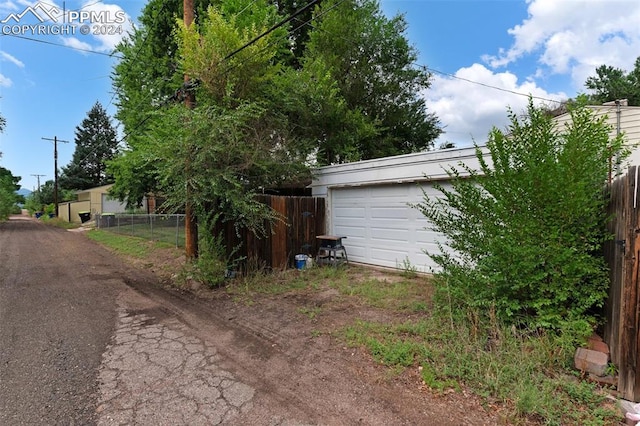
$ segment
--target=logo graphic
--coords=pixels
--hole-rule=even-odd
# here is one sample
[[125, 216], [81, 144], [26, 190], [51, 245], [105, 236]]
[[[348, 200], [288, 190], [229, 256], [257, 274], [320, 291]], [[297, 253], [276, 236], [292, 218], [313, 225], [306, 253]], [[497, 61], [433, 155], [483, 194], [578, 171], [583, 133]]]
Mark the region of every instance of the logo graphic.
[[[78, 34], [99, 36], [121, 34], [123, 33], [123, 25], [126, 21], [126, 13], [122, 10], [113, 11], [107, 10], [62, 10], [56, 6], [39, 2], [32, 6], [28, 6], [21, 13], [11, 13], [0, 21], [2, 28], [2, 35], [74, 35]], [[29, 23], [35, 20], [35, 24]]]
[[51, 6], [50, 9], [45, 5], [41, 3], [38, 3], [34, 6], [28, 6], [22, 13], [18, 14], [12, 13], [8, 15], [5, 19], [0, 22], [4, 24], [8, 23], [10, 20], [14, 20], [16, 23], [20, 23], [23, 17], [29, 13], [31, 13], [37, 19], [42, 23], [49, 21], [50, 22], [58, 22], [57, 17], [61, 15], [61, 11], [55, 6]]

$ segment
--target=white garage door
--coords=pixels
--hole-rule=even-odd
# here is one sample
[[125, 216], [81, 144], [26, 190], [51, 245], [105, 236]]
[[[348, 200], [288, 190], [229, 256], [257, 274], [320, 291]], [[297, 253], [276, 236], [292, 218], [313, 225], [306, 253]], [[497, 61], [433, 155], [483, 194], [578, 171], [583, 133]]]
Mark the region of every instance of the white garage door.
[[102, 213], [121, 213], [126, 211], [126, 204], [119, 201], [110, 197], [106, 194], [102, 194]]
[[333, 234], [348, 237], [343, 241], [350, 260], [384, 267], [403, 268], [403, 262], [407, 261], [419, 270], [425, 272], [432, 272], [431, 268], [436, 266], [424, 251], [437, 252], [436, 241], [444, 242], [444, 237], [428, 229], [430, 223], [418, 210], [408, 205], [421, 202], [423, 198], [422, 187], [430, 196], [440, 194], [428, 183], [421, 187], [414, 183], [408, 184], [381, 185], [334, 189], [330, 190]]

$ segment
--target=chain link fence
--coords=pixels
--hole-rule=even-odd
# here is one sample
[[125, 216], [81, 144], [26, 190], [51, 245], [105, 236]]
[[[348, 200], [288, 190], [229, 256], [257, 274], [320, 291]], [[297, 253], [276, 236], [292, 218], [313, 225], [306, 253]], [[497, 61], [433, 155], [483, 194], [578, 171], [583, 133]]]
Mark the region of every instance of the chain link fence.
[[149, 214], [105, 213], [96, 215], [96, 227], [103, 230], [125, 235], [174, 244], [178, 247], [184, 247], [185, 239], [185, 214], [174, 214], [170, 215], [162, 214]]

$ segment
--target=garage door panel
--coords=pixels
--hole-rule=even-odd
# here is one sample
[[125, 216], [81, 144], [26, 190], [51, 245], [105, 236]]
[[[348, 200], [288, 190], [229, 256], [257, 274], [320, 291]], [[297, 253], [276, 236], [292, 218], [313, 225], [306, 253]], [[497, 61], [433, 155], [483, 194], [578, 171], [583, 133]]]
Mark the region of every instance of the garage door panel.
[[403, 260], [409, 257], [409, 251], [401, 252], [394, 250], [388, 250], [376, 248], [372, 248], [371, 252], [371, 256], [374, 261], [383, 262], [385, 263], [381, 266], [397, 267], [401, 265]]
[[[364, 242], [367, 234], [367, 229], [363, 227], [359, 226], [350, 226], [346, 225], [338, 226], [334, 227], [333, 235], [344, 236], [348, 236], [348, 241], [343, 239], [343, 244], [351, 244], [356, 242], [359, 237], [361, 242]], [[362, 224], [362, 222], [359, 223]]]
[[371, 240], [378, 242], [382, 244], [389, 244], [401, 245], [406, 244], [409, 236], [409, 231], [405, 229], [387, 229], [375, 228], [371, 230]]
[[371, 212], [370, 217], [372, 220], [377, 219], [393, 220], [400, 219], [409, 220], [409, 213], [407, 210], [406, 206], [375, 207], [373, 206], [368, 210]]
[[338, 208], [334, 208], [334, 213], [335, 217], [340, 218], [360, 218], [364, 216], [366, 211], [365, 207], [340, 207]]

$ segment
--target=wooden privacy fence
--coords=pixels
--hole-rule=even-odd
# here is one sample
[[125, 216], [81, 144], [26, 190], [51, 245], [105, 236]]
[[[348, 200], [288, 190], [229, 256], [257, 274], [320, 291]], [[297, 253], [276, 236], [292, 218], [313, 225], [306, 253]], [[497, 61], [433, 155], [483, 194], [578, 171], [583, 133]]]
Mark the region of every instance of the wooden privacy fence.
[[[232, 259], [243, 259], [239, 267], [244, 270], [248, 267], [266, 267], [272, 269], [283, 269], [294, 265], [294, 255], [299, 254], [315, 255], [317, 251], [317, 245], [316, 236], [324, 234], [325, 226], [325, 198], [309, 197], [259, 195], [257, 200], [270, 206], [285, 221], [276, 221], [267, 231], [267, 235], [260, 238], [245, 229], [236, 230], [234, 224], [229, 222], [219, 225], [214, 232], [222, 237], [227, 251], [227, 256]], [[236, 247], [240, 248], [234, 251]]]
[[610, 196], [609, 213], [613, 216], [608, 229], [615, 235], [614, 239], [605, 245], [604, 252], [610, 268], [611, 284], [605, 309], [606, 319], [604, 338], [610, 348], [611, 360], [618, 368], [618, 390], [622, 398], [636, 402], [640, 402], [640, 357], [638, 351], [640, 347], [640, 291], [639, 286], [640, 248], [640, 194], [638, 186], [640, 169], [635, 166], [628, 169], [627, 175], [617, 178], [610, 186]]

